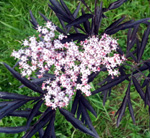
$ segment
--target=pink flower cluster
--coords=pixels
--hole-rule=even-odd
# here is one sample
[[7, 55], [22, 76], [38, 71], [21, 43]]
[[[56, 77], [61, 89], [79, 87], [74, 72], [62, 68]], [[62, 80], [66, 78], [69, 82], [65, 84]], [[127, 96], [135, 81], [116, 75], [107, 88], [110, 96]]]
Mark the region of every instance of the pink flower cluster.
[[[100, 39], [94, 36], [87, 39], [79, 44], [74, 42], [67, 42], [63, 44], [61, 41], [65, 37], [62, 33], [58, 36], [55, 36], [56, 27], [50, 22], [47, 22], [45, 27], [40, 26], [39, 25], [37, 29], [40, 34], [39, 36], [43, 38], [43, 41], [39, 41], [35, 36], [31, 37], [27, 40], [23, 41], [24, 49], [20, 49], [19, 51], [13, 51], [12, 56], [21, 60], [19, 63], [20, 69], [22, 69], [21, 73], [23, 77], [26, 76], [30, 79], [30, 76], [37, 71], [41, 73], [37, 76], [41, 79], [46, 71], [50, 71], [51, 66], [55, 67], [54, 75], [55, 73], [55, 80], [50, 79], [42, 83], [42, 89], [47, 91], [47, 94], [45, 94], [45, 104], [55, 109], [58, 107], [63, 107], [68, 105], [70, 100], [72, 96], [76, 90], [80, 90], [87, 96], [91, 96], [91, 90], [90, 92], [91, 87], [88, 83], [88, 76], [93, 72], [100, 71], [102, 66], [104, 66], [107, 68], [108, 72], [112, 77], [117, 75], [120, 73], [114, 68], [119, 65], [125, 60], [124, 56], [119, 56], [121, 55], [115, 53], [118, 44], [116, 40], [105, 34]], [[79, 84], [77, 81], [80, 78], [81, 80]], [[110, 56], [111, 53], [114, 56]], [[58, 39], [53, 38], [57, 37]]]

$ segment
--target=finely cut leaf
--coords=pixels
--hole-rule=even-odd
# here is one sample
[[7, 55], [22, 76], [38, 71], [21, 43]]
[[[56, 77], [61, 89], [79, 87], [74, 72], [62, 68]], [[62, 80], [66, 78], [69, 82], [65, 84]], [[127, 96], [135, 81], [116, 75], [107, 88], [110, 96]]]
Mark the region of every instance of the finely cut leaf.
[[46, 22], [51, 21], [46, 17], [45, 17], [40, 11], [39, 13], [43, 18]]
[[132, 101], [128, 99], [128, 105], [130, 114], [132, 118], [134, 125], [135, 123], [135, 119], [133, 109], [131, 102]]
[[80, 7], [80, 3], [79, 3], [76, 9], [73, 14], [74, 18], [76, 18], [78, 14]]
[[102, 92], [103, 94], [103, 106], [105, 106], [106, 98], [107, 100], [107, 95], [109, 91], [110, 90], [106, 90]]
[[65, 27], [69, 27], [73, 26], [78, 25], [88, 20], [88, 19], [93, 17], [93, 15], [89, 14], [85, 14], [81, 16], [70, 23]]
[[68, 15], [73, 21], [74, 18], [67, 6], [63, 0], [60, 0], [61, 4]]
[[140, 95], [143, 100], [145, 100], [145, 95], [141, 87], [140, 86], [140, 85], [137, 80], [133, 75], [132, 77], [133, 83], [137, 91]]
[[[32, 80], [30, 81], [36, 84], [38, 84], [38, 85], [43, 83], [43, 81], [48, 80], [49, 77], [44, 77], [40, 78], [35, 78]], [[19, 88], [26, 87], [23, 85], [21, 85]]]
[[139, 53], [138, 60], [139, 62], [144, 52], [144, 50], [146, 46], [148, 39], [148, 37], [150, 33], [150, 25], [148, 25], [147, 29], [144, 33], [141, 44], [140, 50]]
[[47, 110], [47, 111], [43, 113], [43, 114], [40, 118], [36, 124], [35, 122], [35, 125], [22, 137], [25, 138], [30, 138], [38, 131], [47, 124], [50, 119], [50, 116], [53, 114], [50, 112], [54, 112], [48, 109]]
[[131, 81], [130, 81], [127, 89], [126, 94], [121, 105], [121, 106], [117, 112], [116, 115], [119, 114], [117, 120], [117, 128], [119, 125], [121, 120], [126, 108], [126, 104], [127, 104], [130, 93], [130, 91]]
[[142, 65], [144, 66], [139, 67], [137, 71], [136, 69], [136, 71], [133, 72], [133, 74], [135, 74], [139, 72], [138, 70], [139, 70], [142, 71], [149, 69], [148, 68], [148, 66], [144, 64]]
[[29, 102], [27, 100], [25, 101], [19, 101], [15, 104], [11, 106], [11, 107], [4, 112], [0, 114], [0, 119], [1, 119], [7, 115], [15, 110], [20, 107], [27, 102]]
[[[101, 21], [102, 20], [102, 15], [103, 13], [102, 13], [102, 5], [103, 3], [101, 2], [100, 7], [95, 8], [95, 18], [94, 18], [94, 33], [95, 33], [95, 35], [98, 35], [99, 27], [100, 27]], [[95, 3], [95, 4], [97, 4]], [[95, 1], [96, 2], [96, 1]], [[95, 6], [96, 6], [96, 5]]]
[[85, 2], [84, 0], [80, 0], [86, 7], [91, 13], [92, 15], [92, 12]]
[[119, 7], [125, 2], [128, 0], [118, 0], [116, 1], [112, 3], [111, 3], [106, 11], [118, 8]]
[[104, 32], [107, 33], [112, 29], [117, 27], [125, 18], [126, 17], [121, 17], [121, 18], [117, 20], [108, 27], [106, 28]]
[[1, 98], [4, 99], [11, 99], [24, 100], [32, 100], [36, 98], [37, 97], [30, 97], [19, 94], [6, 92], [0, 92], [0, 100]]
[[49, 0], [55, 8], [57, 12], [55, 13], [60, 13], [61, 14], [65, 17], [69, 16], [66, 14], [61, 6], [57, 0]]
[[21, 80], [21, 83], [25, 85], [27, 87], [33, 90], [34, 91], [44, 94], [42, 93], [46, 93], [37, 85], [36, 85], [25, 78], [21, 77], [22, 76], [8, 65], [5, 63], [4, 64], [8, 70], [12, 73], [14, 77], [18, 79], [20, 82]]
[[118, 79], [114, 81], [111, 81], [111, 82], [104, 85], [100, 88], [92, 92], [92, 96], [93, 95], [97, 93], [105, 90], [115, 86], [116, 85], [122, 82], [126, 79], [127, 79], [129, 75], [125, 75], [127, 76], [122, 76], [118, 77]]
[[19, 133], [23, 131], [26, 131], [26, 126], [22, 126], [20, 127], [0, 127], [0, 133]]
[[38, 132], [39, 132], [39, 138], [43, 138], [44, 132], [45, 131], [41, 128]]
[[55, 114], [51, 116], [50, 117], [50, 121], [44, 133], [44, 134], [43, 138], [51, 138], [53, 134], [54, 125], [55, 115]]
[[[8, 116], [15, 116], [28, 118], [32, 110], [31, 109], [29, 110], [18, 110], [8, 114]], [[38, 111], [35, 116], [37, 116], [41, 114], [42, 113]]]
[[88, 83], [92, 82], [94, 79], [100, 72], [95, 72], [97, 73], [93, 72], [92, 74], [88, 76]]
[[2, 107], [0, 109], [0, 114], [1, 114], [6, 111], [14, 105], [20, 101], [18, 100], [14, 101], [9, 101], [1, 102], [0, 104]]
[[74, 114], [76, 113], [78, 102], [79, 104], [79, 97], [81, 94], [77, 89], [76, 97], [75, 95], [74, 101], [72, 105], [71, 113]]
[[113, 29], [112, 29], [108, 32], [106, 33], [110, 35], [111, 35], [116, 33], [121, 30], [124, 30], [128, 28], [132, 28], [137, 25], [141, 23], [143, 23], [147, 21], [148, 20], [150, 20], [150, 18], [144, 18], [146, 19], [142, 19], [137, 21], [133, 21], [133, 20], [125, 22], [126, 23], [121, 24]]
[[91, 120], [87, 111], [84, 106], [84, 104], [83, 106], [81, 102], [82, 114], [83, 116], [85, 121], [92, 132], [93, 131], [97, 136], [98, 137], [99, 137], [93, 125], [92, 124]]
[[80, 104], [81, 106], [81, 101], [79, 101], [79, 103], [77, 113], [77, 118], [78, 120], [81, 114], [82, 114], [82, 110]]
[[130, 82], [128, 88], [128, 94], [127, 92], [128, 100], [128, 106], [130, 114], [134, 124], [135, 124], [135, 119], [132, 105], [130, 98], [130, 93], [131, 81]]
[[35, 27], [39, 26], [38, 25], [37, 21], [36, 20], [31, 11], [30, 12], [31, 21], [30, 21], [34, 26]]
[[39, 109], [41, 106], [43, 102], [43, 100], [41, 100], [37, 102], [34, 106], [28, 118], [28, 120], [26, 126], [29, 127], [32, 120], [37, 113], [38, 113]]
[[84, 106], [96, 117], [97, 117], [97, 115], [95, 111], [86, 98], [82, 95], [81, 96], [81, 101]]
[[73, 114], [68, 111], [64, 109], [60, 108], [59, 110], [61, 114], [63, 114], [66, 119], [76, 128], [83, 132], [88, 134], [96, 138], [99, 138], [97, 135], [83, 125], [83, 123], [79, 120], [75, 118]]
[[[90, 32], [90, 23], [87, 19], [84, 23], [83, 21], [84, 28], [87, 34], [91, 33]], [[82, 10], [82, 15], [85, 15], [85, 13], [83, 9]]]
[[62, 15], [58, 13], [56, 13], [57, 17], [64, 21], [64, 22], [68, 22], [67, 23], [71, 22], [71, 19]]
[[[147, 85], [149, 81], [146, 79], [145, 79], [142, 85], [142, 89], [143, 88]], [[150, 72], [147, 77], [150, 78]]]

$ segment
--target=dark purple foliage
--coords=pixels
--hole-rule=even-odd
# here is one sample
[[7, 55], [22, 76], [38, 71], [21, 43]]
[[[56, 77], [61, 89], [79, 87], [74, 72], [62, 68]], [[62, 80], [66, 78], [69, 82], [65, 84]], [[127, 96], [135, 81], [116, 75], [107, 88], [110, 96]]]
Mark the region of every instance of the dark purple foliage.
[[[150, 60], [143, 61], [142, 58], [145, 48], [147, 44], [150, 31], [150, 25], [148, 21], [150, 18], [147, 18], [136, 21], [130, 20], [132, 21], [123, 22], [126, 17], [122, 17], [115, 21], [108, 27], [107, 27], [103, 33], [109, 34], [109, 35], [117, 33], [118, 31], [128, 29], [127, 39], [126, 58], [132, 60], [137, 64], [131, 66], [132, 71], [129, 75], [125, 73], [127, 64], [122, 64], [119, 68], [121, 75], [113, 79], [108, 75], [103, 81], [99, 82], [100, 88], [92, 92], [92, 95], [94, 95], [101, 92], [103, 96], [103, 105], [111, 93], [111, 89], [115, 86], [125, 81], [128, 81], [128, 87], [125, 96], [119, 109], [115, 115], [118, 115], [117, 122], [118, 127], [124, 114], [127, 104], [132, 119], [135, 124], [135, 119], [131, 101], [130, 96], [130, 88], [133, 82], [135, 88], [139, 94], [144, 103], [150, 107], [150, 72], [147, 77], [145, 74], [143, 78], [144, 80], [142, 86], [139, 81], [136, 77], [137, 73], [143, 75], [143, 71], [150, 70]], [[53, 79], [56, 77], [52, 74], [45, 73], [44, 77], [39, 79], [33, 77], [31, 82], [22, 76], [17, 72], [13, 69], [18, 65], [18, 61], [15, 66], [12, 68], [4, 62], [4, 64], [8, 70], [12, 73], [12, 75], [22, 83], [21, 87], [25, 86], [34, 91], [39, 93], [41, 95], [38, 97], [31, 97], [18, 94], [11, 93], [5, 92], [0, 92], [0, 99], [8, 99], [12, 101], [6, 101], [0, 102], [0, 119], [6, 116], [14, 116], [23, 117], [27, 118], [27, 122], [25, 126], [11, 127], [0, 127], [0, 133], [18, 133], [23, 131], [27, 131], [23, 137], [24, 138], [31, 138], [34, 134], [38, 132], [40, 138], [56, 138], [55, 133], [54, 124], [56, 111], [51, 109], [50, 107], [46, 109], [46, 111], [42, 113], [40, 110], [40, 108], [43, 103], [43, 97], [46, 92], [41, 89], [42, 82], [48, 79]], [[81, 2], [87, 9], [89, 13], [86, 13], [82, 8], [82, 15], [78, 17], [78, 13], [80, 8], [80, 3], [77, 7], [76, 10], [72, 13], [67, 6], [63, 0], [58, 1], [56, 0], [50, 0], [49, 7], [54, 11], [60, 22], [62, 26], [62, 28], [57, 27], [56, 30], [66, 35], [70, 32], [68, 36], [62, 40], [62, 43], [73, 41], [82, 41], [92, 35], [102, 35], [98, 34], [102, 19], [106, 17], [104, 12], [118, 8], [128, 0], [119, 0], [112, 3], [107, 8], [103, 8], [103, 2], [99, 3], [95, 0], [95, 10], [92, 12], [84, 0], [81, 0]], [[70, 112], [63, 108], [59, 108], [60, 113], [76, 128], [83, 132], [88, 134], [96, 138], [100, 138], [99, 137], [92, 123], [89, 114], [90, 111], [96, 118], [97, 115], [94, 109], [90, 104], [90, 102], [80, 93], [82, 92], [78, 90], [74, 99], [72, 106], [71, 112]], [[144, 33], [141, 42], [137, 36], [138, 29], [141, 23], [144, 23], [148, 26]], [[88, 82], [92, 82], [97, 75], [101, 72], [107, 70], [104, 66], [100, 72], [93, 73], [88, 76]], [[31, 100], [34, 108], [28, 109], [23, 110], [17, 109]], [[30, 10], [31, 21], [34, 29], [37, 29], [38, 23], [34, 17]], [[34, 117], [41, 115], [38, 121], [31, 126]], [[123, 51], [120, 46], [117, 51], [122, 55], [125, 53]], [[46, 22], [50, 20], [41, 13], [40, 14]], [[69, 29], [74, 28], [74, 33]], [[146, 88], [146, 91], [144, 92], [143, 88]], [[78, 78], [78, 82], [80, 82], [80, 78]], [[81, 116], [81, 120], [79, 119]]]

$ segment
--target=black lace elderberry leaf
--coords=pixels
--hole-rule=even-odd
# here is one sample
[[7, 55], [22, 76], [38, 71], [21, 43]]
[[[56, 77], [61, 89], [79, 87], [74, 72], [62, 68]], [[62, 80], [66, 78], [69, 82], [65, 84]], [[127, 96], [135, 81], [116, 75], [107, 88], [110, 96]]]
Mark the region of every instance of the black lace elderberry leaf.
[[0, 119], [1, 119], [14, 111], [29, 101], [30, 100], [23, 100], [25, 101], [19, 100], [15, 100], [17, 101], [9, 102], [8, 102], [6, 106], [2, 107], [0, 110]]
[[[56, 13], [56, 17], [57, 16], [65, 31], [66, 32], [61, 32], [63, 31], [59, 29], [61, 28], [56, 29], [59, 31], [66, 35], [68, 35], [66, 34], [70, 32], [68, 31], [72, 28], [70, 27], [68, 27], [66, 31], [66, 27], [63, 22], [63, 21], [68, 23], [72, 22], [76, 18], [79, 11], [80, 5], [80, 4], [78, 5], [76, 10], [75, 10], [73, 14], [72, 15], [69, 9], [66, 4], [65, 4], [63, 0], [60, 1], [60, 3], [57, 1], [52, 0], [50, 1], [52, 5], [49, 5], [49, 7]], [[83, 32], [83, 30], [79, 25], [75, 27], [74, 28], [77, 34], [78, 33], [80, 32], [76, 29], [78, 28], [82, 30]], [[61, 2], [61, 6], [60, 4]]]
[[71, 112], [73, 114], [75, 114], [77, 109], [77, 106], [79, 102], [79, 98], [81, 95], [81, 94], [77, 89], [76, 95], [73, 102]]
[[150, 33], [150, 25], [148, 25], [147, 29], [144, 33], [144, 35], [143, 35], [141, 44], [138, 57], [138, 61], [140, 61], [144, 52], [144, 50], [146, 46], [148, 39], [148, 37]]
[[128, 0], [119, 0], [117, 1], [116, 1], [112, 3], [107, 7], [109, 8], [103, 8], [103, 12], [107, 12], [107, 11], [115, 9], [119, 7]]
[[55, 11], [53, 12], [61, 14], [65, 17], [69, 17], [62, 7], [57, 0], [50, 0], [50, 1], [53, 6], [50, 7], [53, 7], [52, 11], [54, 8]]
[[74, 17], [71, 13], [67, 6], [63, 0], [60, 0], [60, 2], [63, 8], [69, 17], [70, 15], [70, 19], [71, 17], [73, 21]]
[[132, 76], [132, 80], [135, 87], [137, 91], [143, 100], [145, 101], [145, 95], [140, 85], [137, 80], [134, 76]]
[[45, 17], [40, 11], [39, 13], [43, 19], [47, 22], [50, 21], [47, 17]]
[[34, 91], [39, 93], [44, 94], [45, 93], [39, 86], [34, 83], [23, 77], [17, 72], [15, 70], [5, 63], [4, 62], [5, 67], [11, 72], [13, 76], [19, 80], [22, 84]]
[[138, 61], [136, 57], [135, 58], [134, 53], [136, 53], [136, 51], [132, 51], [134, 52], [129, 52], [126, 54], [126, 58], [131, 57], [132, 57], [132, 58], [137, 64]]
[[112, 24], [105, 29], [104, 33], [108, 34], [109, 32], [110, 31], [118, 26], [125, 18], [126, 17], [121, 17], [121, 18], [112, 23]]
[[[85, 30], [88, 35], [89, 35], [91, 30], [90, 29], [90, 22], [87, 20], [83, 22], [83, 25]], [[82, 15], [85, 15], [85, 13], [83, 9], [82, 10]]]
[[[12, 116], [23, 117], [28, 118], [32, 110], [33, 109], [28, 110], [30, 109], [26, 110], [18, 110], [8, 114], [7, 116]], [[38, 111], [35, 116], [37, 116], [41, 114], [41, 113], [42, 112]]]
[[22, 60], [18, 60], [20, 61], [17, 61], [13, 67], [13, 69], [17, 66], [20, 64], [18, 63]]
[[[77, 109], [77, 119], [79, 119], [80, 115], [82, 114], [82, 107], [81, 107], [81, 102], [79, 101], [79, 103], [78, 103], [78, 109]], [[81, 121], [84, 122], [84, 121]], [[82, 119], [82, 120], [84, 120]]]
[[50, 120], [52, 115], [54, 114], [55, 110], [53, 110], [50, 108], [48, 108], [42, 115], [38, 121], [38, 122], [35, 123], [27, 133], [26, 131], [26, 134], [21, 138], [31, 138], [36, 132], [40, 131], [40, 129], [44, 127]]
[[0, 111], [3, 112], [6, 110], [8, 110], [6, 109], [12, 106], [17, 103], [18, 103], [18, 100], [13, 100], [15, 101], [6, 101], [0, 102], [0, 108], [1, 106]]
[[[120, 28], [124, 28], [122, 27], [130, 23], [133, 23], [133, 20], [131, 20], [126, 22], [125, 22], [121, 24], [120, 24], [117, 26], [113, 28], [110, 28], [108, 32], [107, 30], [107, 34], [111, 35], [116, 33], [122, 29]], [[105, 33], [106, 33], [106, 32], [105, 31]]]
[[134, 21], [130, 20], [133, 22], [128, 21], [130, 22], [126, 22], [118, 26], [119, 27], [121, 27], [121, 30], [128, 29], [126, 28], [131, 28], [141, 23], [144, 23], [148, 20], [150, 20], [150, 18], [143, 18], [145, 19], [141, 19], [137, 21]]
[[37, 21], [36, 20], [31, 11], [30, 10], [30, 14], [31, 20], [30, 21], [34, 27], [32, 28], [37, 29], [38, 25]]
[[92, 15], [92, 12], [88, 6], [87, 5], [85, 1], [84, 0], [80, 0], [85, 6], [88, 10], [88, 12], [89, 10]]
[[88, 77], [88, 83], [92, 82], [95, 78], [100, 72], [96, 71], [98, 72], [95, 72], [91, 73]]
[[54, 126], [55, 114], [51, 115], [53, 116], [49, 116], [51, 117], [50, 120], [49, 124], [48, 124], [46, 129], [42, 138], [55, 138], [56, 136], [55, 137]]
[[103, 17], [102, 15], [103, 15], [102, 9], [102, 5], [103, 5], [101, 1], [99, 8], [97, 5], [97, 1], [95, 1], [95, 10], [94, 23], [94, 34], [97, 35], [98, 35], [99, 28], [101, 23], [101, 21]]
[[[72, 114], [73, 112], [74, 116], [77, 110], [77, 118], [80, 116], [81, 112], [79, 110], [81, 109], [82, 110], [81, 106], [80, 108], [80, 103], [82, 103], [86, 109], [88, 109], [96, 118], [97, 116], [97, 115], [95, 111], [88, 101], [81, 93], [81, 91], [77, 90], [77, 91], [72, 107], [71, 112]], [[78, 106], [78, 109], [77, 108]]]
[[85, 106], [81, 103], [80, 104], [82, 111], [81, 109], [82, 113], [82, 114], [85, 124], [88, 125], [89, 129], [97, 135], [97, 137], [99, 137], [93, 125], [92, 124], [91, 120]]
[[6, 134], [11, 133], [13, 134], [14, 133], [19, 133], [25, 131], [26, 131], [26, 126], [21, 126], [19, 127], [0, 127], [0, 133], [8, 133]]
[[59, 109], [59, 110], [62, 115], [64, 115], [64, 116], [66, 119], [68, 121], [76, 128], [83, 132], [88, 134], [96, 138], [98, 138], [100, 137], [96, 135], [96, 134], [86, 127], [85, 127], [81, 121], [74, 117], [74, 116], [75, 115], [70, 112], [62, 108]]
[[129, 95], [128, 102], [128, 106], [131, 117], [134, 124], [135, 124], [135, 118], [133, 108], [131, 102], [130, 97]]
[[131, 80], [128, 85], [128, 86], [125, 96], [121, 105], [119, 109], [116, 113], [115, 116], [118, 115], [117, 121], [117, 125], [116, 123], [117, 127], [118, 127], [121, 121], [124, 114], [126, 107], [127, 102], [128, 104], [128, 100], [130, 93]]
[[43, 138], [44, 132], [43, 128], [42, 128], [38, 131], [39, 135], [39, 138]]
[[82, 104], [83, 104], [85, 108], [89, 110], [96, 118], [97, 116], [97, 115], [95, 111], [86, 98], [82, 95], [81, 95], [80, 99]]
[[[80, 8], [80, 3], [79, 3], [76, 9], [72, 15], [74, 17], [73, 20], [76, 19], [77, 16]], [[71, 28], [72, 27], [70, 27], [67, 28], [67, 32], [68, 34]], [[80, 33], [79, 32], [75, 26], [74, 28], [76, 32], [76, 33]], [[66, 29], [66, 26], [65, 27]]]
[[150, 71], [150, 60], [148, 60], [143, 63], [146, 64], [148, 67]]
[[63, 20], [63, 21], [68, 23], [72, 21], [70, 18], [64, 16], [59, 13], [56, 13], [56, 15], [59, 19]]
[[37, 97], [31, 97], [19, 94], [6, 92], [0, 92], [0, 99], [10, 99], [23, 100], [32, 100], [36, 98]]
[[[147, 103], [150, 107], [149, 102], [150, 104], [150, 82], [148, 84], [147, 82], [146, 88], [145, 99], [145, 107]], [[149, 78], [149, 82], [150, 80]]]
[[78, 14], [80, 7], [80, 3], [79, 3], [76, 9], [73, 14], [73, 17], [76, 18]]
[[100, 88], [99, 88], [96, 90], [92, 92], [92, 96], [93, 95], [100, 92], [111, 88], [122, 82], [127, 79], [129, 75], [127, 74], [126, 76], [122, 76], [118, 77], [118, 79], [113, 80], [110, 82], [104, 85]]
[[[128, 31], [128, 35], [127, 35], [127, 54], [134, 45], [136, 43], [136, 39], [137, 39], [136, 33], [137, 33], [139, 27], [139, 25], [136, 25], [134, 28], [133, 31], [131, 31], [131, 28], [129, 29], [129, 31]], [[132, 33], [131, 33], [132, 32]]]
[[103, 106], [105, 106], [105, 101], [106, 103], [108, 93], [111, 93], [111, 89], [107, 89], [109, 90], [105, 90], [102, 92], [103, 96]]
[[41, 100], [37, 102], [34, 106], [29, 116], [28, 117], [26, 125], [28, 129], [28, 127], [29, 127], [31, 122], [37, 113], [39, 112], [39, 108], [40, 108], [43, 102], [43, 100]]
[[124, 29], [132, 28], [137, 25], [141, 23], [143, 23], [147, 21], [148, 20], [150, 20], [150, 18], [144, 18], [146, 19], [142, 19], [137, 21], [130, 20], [132, 21], [128, 21], [119, 25], [114, 28], [110, 30], [108, 30], [110, 31], [106, 33], [110, 35], [111, 35], [116, 33], [121, 30], [126, 30]]
[[[144, 71], [150, 68], [147, 65], [144, 64], [141, 67], [138, 68], [139, 69], [133, 72], [133, 74], [135, 74], [138, 73], [139, 71]], [[139, 71], [138, 70], [139, 70]]]
[[[49, 77], [43, 77], [41, 78], [34, 78], [30, 81], [38, 85], [42, 84], [44, 80], [45, 81], [49, 79]], [[25, 87], [26, 86], [22, 85], [20, 86], [18, 87], [21, 88]]]
[[110, 76], [106, 76], [108, 77], [102, 80], [102, 81], [97, 84], [97, 85], [101, 85], [104, 84], [104, 83], [109, 81], [110, 79], [111, 81], [111, 76], [109, 75]]
[[68, 24], [67, 25], [66, 27], [69, 27], [78, 25], [84, 22], [90, 18], [94, 17], [93, 16], [92, 14], [85, 14], [76, 19], [72, 21]]
[[[141, 87], [143, 88], [147, 85], [150, 80], [150, 79], [148, 80], [149, 79], [145, 79]], [[149, 78], [150, 78], [150, 73], [146, 76]]]
[[[42, 78], [37, 78], [31, 77], [32, 80], [30, 81], [33, 82], [35, 84], [40, 85], [44, 82], [42, 81], [45, 81], [49, 79], [54, 79], [55, 77], [55, 75], [53, 74], [45, 73]], [[20, 88], [24, 87], [26, 86], [22, 85], [20, 86], [18, 87]]]

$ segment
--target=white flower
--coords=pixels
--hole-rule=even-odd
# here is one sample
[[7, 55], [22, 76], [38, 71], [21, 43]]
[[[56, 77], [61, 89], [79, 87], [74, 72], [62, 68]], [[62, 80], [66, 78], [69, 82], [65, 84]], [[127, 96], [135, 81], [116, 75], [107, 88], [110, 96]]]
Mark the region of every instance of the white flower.
[[[119, 72], [115, 67], [119, 66], [124, 60], [125, 62], [125, 57], [120, 55], [116, 53], [117, 45], [117, 41], [106, 34], [104, 34], [100, 40], [95, 36], [90, 37], [83, 41], [79, 44], [73, 41], [62, 44], [61, 41], [64, 37], [67, 38], [63, 34], [55, 35], [56, 26], [51, 23], [53, 22], [47, 22], [45, 27], [39, 26], [37, 28], [38, 32], [43, 34], [38, 35], [44, 39], [40, 41], [34, 36], [29, 38], [29, 40], [24, 39], [23, 43], [24, 49], [20, 49], [19, 51], [13, 51], [12, 56], [21, 60], [19, 64], [21, 70], [21, 75], [29, 78], [37, 69], [39, 73], [37, 76], [39, 78], [43, 77], [45, 73], [51, 71], [55, 76], [55, 78], [51, 78], [43, 82], [41, 86], [43, 90], [47, 92], [44, 97], [46, 105], [55, 109], [58, 107], [63, 107], [68, 105], [70, 100], [72, 96], [77, 90], [81, 90], [86, 96], [90, 96], [91, 92], [90, 91], [91, 87], [88, 83], [88, 76], [93, 72], [100, 71], [100, 66], [104, 66], [108, 69], [108, 74], [112, 76], [112, 79], [114, 76], [118, 76]], [[80, 74], [81, 84], [77, 83], [77, 80]], [[54, 37], [58, 37], [55, 40]], [[52, 71], [51, 69], [52, 66]]]

